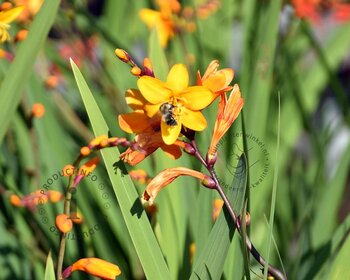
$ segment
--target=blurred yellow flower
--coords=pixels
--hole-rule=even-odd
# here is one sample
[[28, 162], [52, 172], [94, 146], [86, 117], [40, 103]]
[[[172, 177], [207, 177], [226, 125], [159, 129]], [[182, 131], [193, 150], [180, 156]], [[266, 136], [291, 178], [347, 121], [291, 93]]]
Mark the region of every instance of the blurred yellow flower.
[[171, 69], [167, 77], [166, 83], [156, 78], [148, 76], [141, 76], [137, 83], [142, 95], [149, 103], [143, 107], [148, 117], [152, 118], [158, 114], [162, 114], [161, 125], [161, 132], [163, 141], [168, 145], [174, 144], [180, 133], [182, 126], [195, 131], [200, 131], [205, 129], [207, 125], [206, 119], [200, 111], [212, 103], [214, 99], [218, 96], [209, 89], [203, 86], [188, 86], [189, 80], [188, 72], [184, 64], [176, 64]]
[[176, 25], [173, 18], [173, 13], [179, 12], [181, 8], [180, 3], [176, 0], [171, 0], [173, 1], [168, 0], [164, 1], [165, 0], [158, 0], [157, 3], [160, 8], [160, 11], [157, 11], [145, 8], [140, 10], [139, 15], [142, 21], [146, 24], [149, 29], [155, 28], [158, 32], [160, 43], [162, 47], [166, 47], [169, 39], [173, 38], [175, 34], [176, 29]]
[[10, 23], [16, 19], [23, 10], [24, 8], [24, 6], [19, 6], [3, 11], [0, 12], [0, 42], [3, 43], [6, 41], [8, 41], [10, 38], [10, 34], [9, 36], [8, 30], [10, 27], [9, 23]]

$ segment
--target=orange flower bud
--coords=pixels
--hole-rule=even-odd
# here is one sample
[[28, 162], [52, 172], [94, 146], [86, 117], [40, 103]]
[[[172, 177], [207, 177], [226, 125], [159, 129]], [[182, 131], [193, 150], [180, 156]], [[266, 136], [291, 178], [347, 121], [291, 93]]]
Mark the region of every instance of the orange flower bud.
[[142, 71], [141, 70], [138, 66], [134, 66], [130, 71], [132, 75], [139, 77], [140, 76]]
[[86, 146], [85, 146], [81, 148], [80, 151], [81, 156], [84, 156], [85, 157], [89, 155], [90, 153], [90, 149]]
[[101, 141], [106, 139], [107, 140], [108, 140], [108, 136], [106, 135], [102, 135], [97, 137], [96, 138], [91, 141], [90, 140], [89, 147], [92, 148], [93, 148], [99, 145], [100, 145]]
[[66, 233], [72, 230], [73, 224], [71, 219], [65, 214], [60, 214], [56, 216], [56, 226], [62, 233]]
[[80, 167], [78, 174], [79, 175], [86, 176], [91, 173], [92, 173], [95, 168], [96, 168], [98, 163], [99, 163], [99, 158], [97, 157], [95, 157], [91, 159], [90, 160]]
[[27, 36], [28, 32], [28, 30], [23, 29], [19, 31], [18, 31], [17, 35], [16, 33], [15, 41], [18, 42], [25, 40]]
[[68, 278], [71, 274], [73, 272], [77, 270], [83, 271], [91, 275], [107, 280], [115, 280], [115, 278], [121, 274], [121, 270], [118, 266], [106, 261], [96, 258], [84, 258], [77, 261], [72, 265], [67, 268], [63, 271], [62, 276], [64, 279]]
[[45, 114], [45, 108], [43, 104], [39, 103], [34, 103], [32, 107], [32, 113], [31, 113], [33, 117], [40, 118]]
[[100, 147], [102, 148], [107, 147], [109, 143], [108, 139], [102, 139], [100, 143]]
[[48, 197], [51, 202], [55, 203], [61, 200], [63, 197], [62, 193], [58, 191], [50, 190], [49, 190], [47, 194]]
[[59, 77], [55, 75], [52, 75], [48, 77], [45, 82], [45, 86], [49, 89], [53, 89], [57, 87], [59, 83]]
[[11, 9], [13, 7], [12, 3], [5, 1], [7, 2], [5, 2], [0, 5], [0, 9], [1, 11], [5, 11]]
[[22, 205], [21, 199], [17, 196], [18, 195], [13, 194], [10, 196], [10, 200], [11, 204], [17, 207], [23, 206]]
[[73, 175], [74, 173], [75, 167], [73, 165], [69, 164], [65, 166], [62, 170], [63, 176], [68, 177]]
[[115, 51], [115, 55], [121, 60], [126, 63], [128, 63], [130, 61], [130, 57], [128, 53], [125, 51], [121, 49], [116, 49]]

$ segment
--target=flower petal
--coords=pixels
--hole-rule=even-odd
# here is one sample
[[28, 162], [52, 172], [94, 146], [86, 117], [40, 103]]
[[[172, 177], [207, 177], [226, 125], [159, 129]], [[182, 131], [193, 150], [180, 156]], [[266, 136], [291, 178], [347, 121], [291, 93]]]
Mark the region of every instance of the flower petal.
[[120, 128], [124, 131], [128, 133], [136, 133], [140, 132], [144, 130], [150, 125], [149, 118], [145, 115], [143, 111], [139, 111], [141, 112], [134, 112], [126, 114], [121, 114], [118, 116], [118, 120]]
[[205, 129], [207, 125], [206, 119], [200, 111], [192, 111], [185, 108], [184, 108], [182, 112], [181, 119], [183, 125], [188, 128], [197, 131], [201, 131]]
[[181, 124], [179, 121], [177, 125], [173, 126], [169, 126], [164, 122], [162, 120], [161, 124], [161, 128], [162, 138], [165, 144], [170, 145], [174, 143], [177, 139], [180, 133], [181, 129]]
[[165, 83], [155, 78], [148, 76], [142, 76], [142, 77], [138, 79], [137, 83], [141, 93], [147, 101], [153, 104], [159, 104], [165, 102], [171, 98], [172, 92], [167, 86]]
[[9, 23], [16, 19], [20, 14], [23, 11], [24, 7], [25, 6], [18, 6], [11, 9], [5, 11], [1, 11], [0, 14], [0, 22], [5, 23]]
[[143, 109], [143, 107], [147, 102], [147, 101], [143, 96], [139, 90], [135, 89], [128, 89], [125, 93], [125, 99], [128, 106], [134, 110], [138, 110]]
[[207, 88], [202, 86], [193, 86], [188, 88], [179, 95], [179, 99], [183, 99], [183, 105], [188, 108], [188, 109], [197, 111], [203, 109], [213, 102], [213, 101], [218, 95], [214, 93]]
[[152, 105], [154, 104], [146, 104], [144, 107], [144, 109], [148, 117], [152, 118], [154, 116], [158, 113], [159, 113], [159, 110], [160, 104]]
[[183, 64], [175, 64], [171, 69], [167, 77], [167, 81], [166, 82], [168, 86], [172, 89], [175, 94], [178, 93], [182, 92], [184, 90], [188, 87], [189, 79], [189, 75], [186, 66]]
[[161, 14], [160, 12], [149, 9], [141, 9], [139, 13], [139, 16], [142, 21], [146, 24], [149, 29], [151, 29], [159, 22], [161, 18]]
[[233, 79], [234, 75], [234, 73], [233, 69], [228, 68], [217, 71], [215, 74], [213, 74], [206, 79], [202, 81], [203, 86], [207, 87], [208, 88], [212, 91], [217, 93], [218, 92], [223, 91], [221, 90], [226, 89]]
[[164, 145], [160, 147], [165, 153], [168, 156], [173, 159], [178, 159], [181, 155], [182, 153], [180, 147], [176, 145]]

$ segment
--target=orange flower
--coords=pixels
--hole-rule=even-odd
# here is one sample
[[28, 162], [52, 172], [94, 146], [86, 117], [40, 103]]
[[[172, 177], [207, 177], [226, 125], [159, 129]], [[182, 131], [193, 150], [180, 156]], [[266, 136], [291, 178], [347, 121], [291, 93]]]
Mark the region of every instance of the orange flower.
[[222, 70], [217, 70], [219, 66], [218, 60], [213, 60], [209, 65], [206, 70], [202, 78], [199, 71], [197, 73], [197, 84], [200, 85], [204, 86], [208, 88], [213, 92], [217, 94], [220, 94], [231, 90], [233, 88], [232, 87], [228, 85], [231, 83], [234, 77], [234, 70], [230, 68], [220, 69]]
[[55, 222], [56, 226], [59, 230], [60, 232], [65, 233], [66, 233], [72, 230], [73, 224], [71, 219], [65, 214], [60, 214], [56, 216], [56, 220]]
[[147, 76], [142, 76], [137, 82], [140, 91], [143, 96], [150, 104], [146, 104], [144, 109], [147, 115], [152, 118], [160, 114], [162, 115], [161, 126], [162, 140], [168, 145], [175, 143], [180, 133], [182, 126], [195, 131], [201, 131], [205, 129], [207, 125], [206, 120], [201, 112], [205, 108], [213, 102], [217, 95], [207, 88], [203, 86], [188, 86], [189, 82], [189, 75], [185, 64], [175, 64], [170, 70], [165, 83], [156, 78]]
[[151, 181], [146, 188], [141, 199], [144, 203], [148, 202], [148, 204], [152, 205], [157, 195], [160, 191], [163, 188], [180, 176], [191, 176], [199, 179], [203, 185], [209, 188], [215, 187], [215, 183], [211, 177], [200, 172], [190, 169], [183, 167], [179, 167], [173, 168], [166, 169], [161, 172], [154, 178]]
[[177, 141], [172, 145], [166, 145], [162, 139], [160, 128], [160, 122], [161, 120], [159, 115], [155, 115], [154, 117], [148, 117], [145, 112], [145, 108], [150, 105], [138, 90], [134, 89], [130, 89], [125, 94], [126, 102], [135, 112], [124, 114], [118, 116], [119, 127], [127, 133], [136, 133], [135, 140], [135, 147], [128, 148], [125, 152], [121, 154], [121, 159], [131, 165], [135, 165], [141, 161], [150, 154], [160, 148], [169, 156], [174, 159], [181, 157], [181, 151], [179, 147], [181, 145], [181, 141]]
[[231, 92], [228, 101], [225, 94], [222, 94], [219, 105], [217, 117], [215, 124], [214, 129], [212, 140], [208, 151], [207, 158], [210, 163], [213, 159], [215, 162], [217, 145], [220, 140], [230, 127], [239, 114], [243, 106], [244, 102], [240, 92], [239, 85], [235, 84]]
[[340, 0], [292, 0], [292, 4], [295, 9], [295, 13], [297, 17], [304, 18], [313, 22], [316, 23], [320, 21], [323, 15], [327, 15], [328, 14], [332, 17], [337, 21], [342, 22], [350, 20], [350, 4], [344, 1]]
[[18, 18], [19, 21], [28, 21], [32, 19], [34, 15], [38, 12], [43, 2], [43, 0], [15, 0], [13, 1], [17, 4], [15, 5], [23, 5], [25, 8], [23, 12]]
[[115, 278], [121, 274], [121, 270], [118, 266], [104, 260], [96, 258], [84, 258], [77, 261], [72, 265], [65, 269], [63, 273], [62, 274], [63, 279], [64, 279], [68, 278], [71, 274], [73, 272], [77, 270], [83, 271], [93, 276], [99, 277], [105, 280], [115, 280]]

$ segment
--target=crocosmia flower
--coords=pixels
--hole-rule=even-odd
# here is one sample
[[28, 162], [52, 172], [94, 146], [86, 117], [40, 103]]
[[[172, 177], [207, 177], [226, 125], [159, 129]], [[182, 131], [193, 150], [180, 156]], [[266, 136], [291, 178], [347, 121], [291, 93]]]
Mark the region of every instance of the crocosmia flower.
[[145, 106], [146, 115], [151, 118], [158, 114], [162, 114], [161, 123], [161, 132], [163, 141], [168, 145], [173, 144], [179, 136], [182, 126], [195, 131], [201, 131], [205, 129], [207, 125], [206, 120], [201, 112], [201, 110], [207, 107], [218, 96], [205, 86], [188, 86], [189, 82], [189, 74], [184, 64], [176, 64], [171, 69], [167, 77], [166, 83], [156, 78], [148, 76], [142, 76], [138, 81], [138, 86], [142, 95], [150, 104]]

